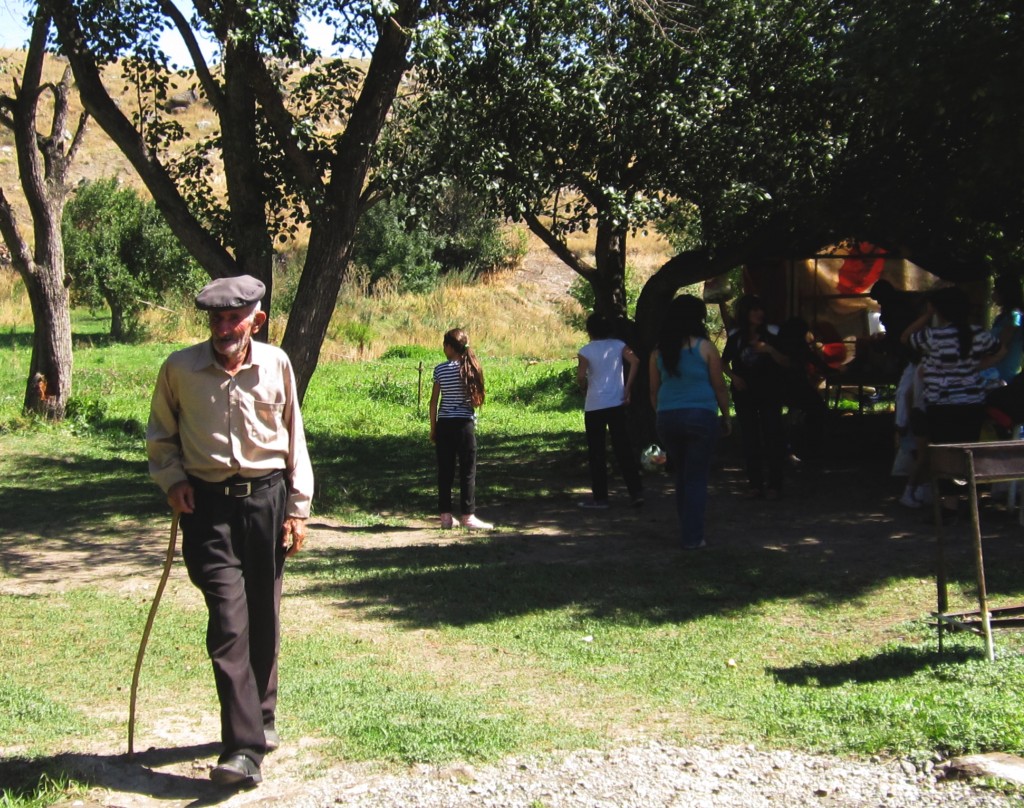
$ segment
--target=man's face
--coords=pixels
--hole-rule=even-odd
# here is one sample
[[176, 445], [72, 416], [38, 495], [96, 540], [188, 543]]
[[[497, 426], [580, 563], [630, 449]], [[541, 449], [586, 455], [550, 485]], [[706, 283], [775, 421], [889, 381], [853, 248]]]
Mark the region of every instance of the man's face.
[[236, 363], [244, 360], [248, 350], [252, 334], [257, 331], [265, 319], [265, 314], [261, 311], [254, 311], [254, 306], [240, 308], [216, 310], [210, 312], [209, 319], [213, 349], [217, 355], [230, 363]]

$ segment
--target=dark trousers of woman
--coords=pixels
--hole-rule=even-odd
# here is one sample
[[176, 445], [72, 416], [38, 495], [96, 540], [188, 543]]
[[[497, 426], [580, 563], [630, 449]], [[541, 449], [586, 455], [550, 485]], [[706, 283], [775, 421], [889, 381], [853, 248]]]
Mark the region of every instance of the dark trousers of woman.
[[461, 514], [465, 516], [475, 513], [476, 444], [475, 429], [475, 420], [468, 418], [438, 418], [436, 425], [436, 450], [438, 466], [439, 513], [453, 513], [453, 500], [452, 493], [457, 462], [459, 473]]
[[733, 395], [745, 461], [748, 483], [751, 490], [762, 491], [766, 488], [781, 492], [782, 488], [786, 437], [781, 402], [777, 397], [758, 395], [753, 395], [748, 391], [739, 392], [734, 390]]
[[[965, 405], [927, 405], [926, 412], [928, 443], [933, 444], [952, 444], [978, 442], [985, 415], [984, 404], [967, 404]], [[944, 496], [951, 496], [957, 493], [957, 486], [950, 480], [939, 480], [940, 493]]]
[[[194, 513], [182, 514], [180, 522], [183, 534], [182, 552], [190, 579], [202, 592], [208, 609], [207, 650], [212, 663], [220, 705], [223, 757], [241, 752], [260, 764], [265, 752], [264, 728], [274, 728], [278, 683], [279, 618], [284, 552], [280, 540], [287, 504], [287, 487], [283, 479], [246, 497], [235, 497], [196, 488]], [[187, 694], [181, 696], [187, 704]]]
[[584, 418], [592, 492], [595, 501], [604, 502], [608, 499], [606, 432], [610, 435], [613, 451], [619, 468], [631, 497], [635, 499], [642, 495], [642, 483], [640, 475], [638, 459], [635, 455], [629, 436], [627, 416], [625, 405], [597, 410], [585, 411]]

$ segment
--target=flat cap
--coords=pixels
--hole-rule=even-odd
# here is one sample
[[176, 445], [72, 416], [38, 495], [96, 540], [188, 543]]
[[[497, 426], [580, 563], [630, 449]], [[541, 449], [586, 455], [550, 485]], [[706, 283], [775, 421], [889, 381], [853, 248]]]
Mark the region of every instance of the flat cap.
[[208, 310], [229, 309], [247, 307], [263, 299], [266, 290], [263, 282], [249, 275], [215, 279], [203, 288], [195, 298], [195, 305], [202, 310]]

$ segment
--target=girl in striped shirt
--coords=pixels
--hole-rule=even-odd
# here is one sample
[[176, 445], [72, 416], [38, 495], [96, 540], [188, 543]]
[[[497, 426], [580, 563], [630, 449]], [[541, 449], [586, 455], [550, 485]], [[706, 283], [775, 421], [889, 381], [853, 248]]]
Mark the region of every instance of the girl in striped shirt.
[[470, 348], [467, 334], [462, 329], [453, 329], [444, 334], [443, 349], [446, 360], [435, 367], [433, 373], [433, 389], [429, 405], [430, 417], [430, 439], [435, 443], [438, 463], [438, 478], [440, 523], [441, 529], [450, 529], [454, 525], [452, 492], [457, 462], [460, 476], [460, 524], [465, 528], [481, 530], [493, 529], [493, 525], [477, 518], [475, 514], [476, 445], [475, 430], [475, 409], [483, 404], [485, 397], [484, 374], [478, 359]]
[[[902, 341], [920, 354], [924, 402], [926, 406], [927, 436], [930, 444], [978, 442], [983, 422], [986, 388], [980, 371], [996, 363], [1004, 352], [999, 343], [989, 332], [969, 322], [970, 304], [966, 294], [958, 287], [945, 287], [931, 291], [926, 311], [903, 332]], [[944, 479], [940, 484], [946, 508], [956, 509], [956, 498], [951, 495], [952, 487]]]

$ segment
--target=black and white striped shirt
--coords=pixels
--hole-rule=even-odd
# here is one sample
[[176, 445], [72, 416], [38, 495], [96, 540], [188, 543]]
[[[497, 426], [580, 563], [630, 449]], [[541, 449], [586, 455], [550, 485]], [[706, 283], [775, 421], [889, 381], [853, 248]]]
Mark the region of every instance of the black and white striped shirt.
[[475, 415], [469, 393], [461, 377], [460, 370], [460, 361], [452, 360], [439, 364], [434, 368], [433, 379], [440, 386], [441, 398], [437, 418], [474, 418]]
[[909, 344], [923, 355], [922, 363], [923, 393], [925, 403], [929, 405], [958, 405], [982, 403], [985, 399], [986, 389], [980, 374], [979, 364], [982, 359], [998, 352], [999, 344], [991, 334], [976, 326], [972, 326], [973, 338], [971, 349], [966, 357], [960, 356], [960, 346], [957, 327], [951, 325], [925, 328], [911, 335]]

